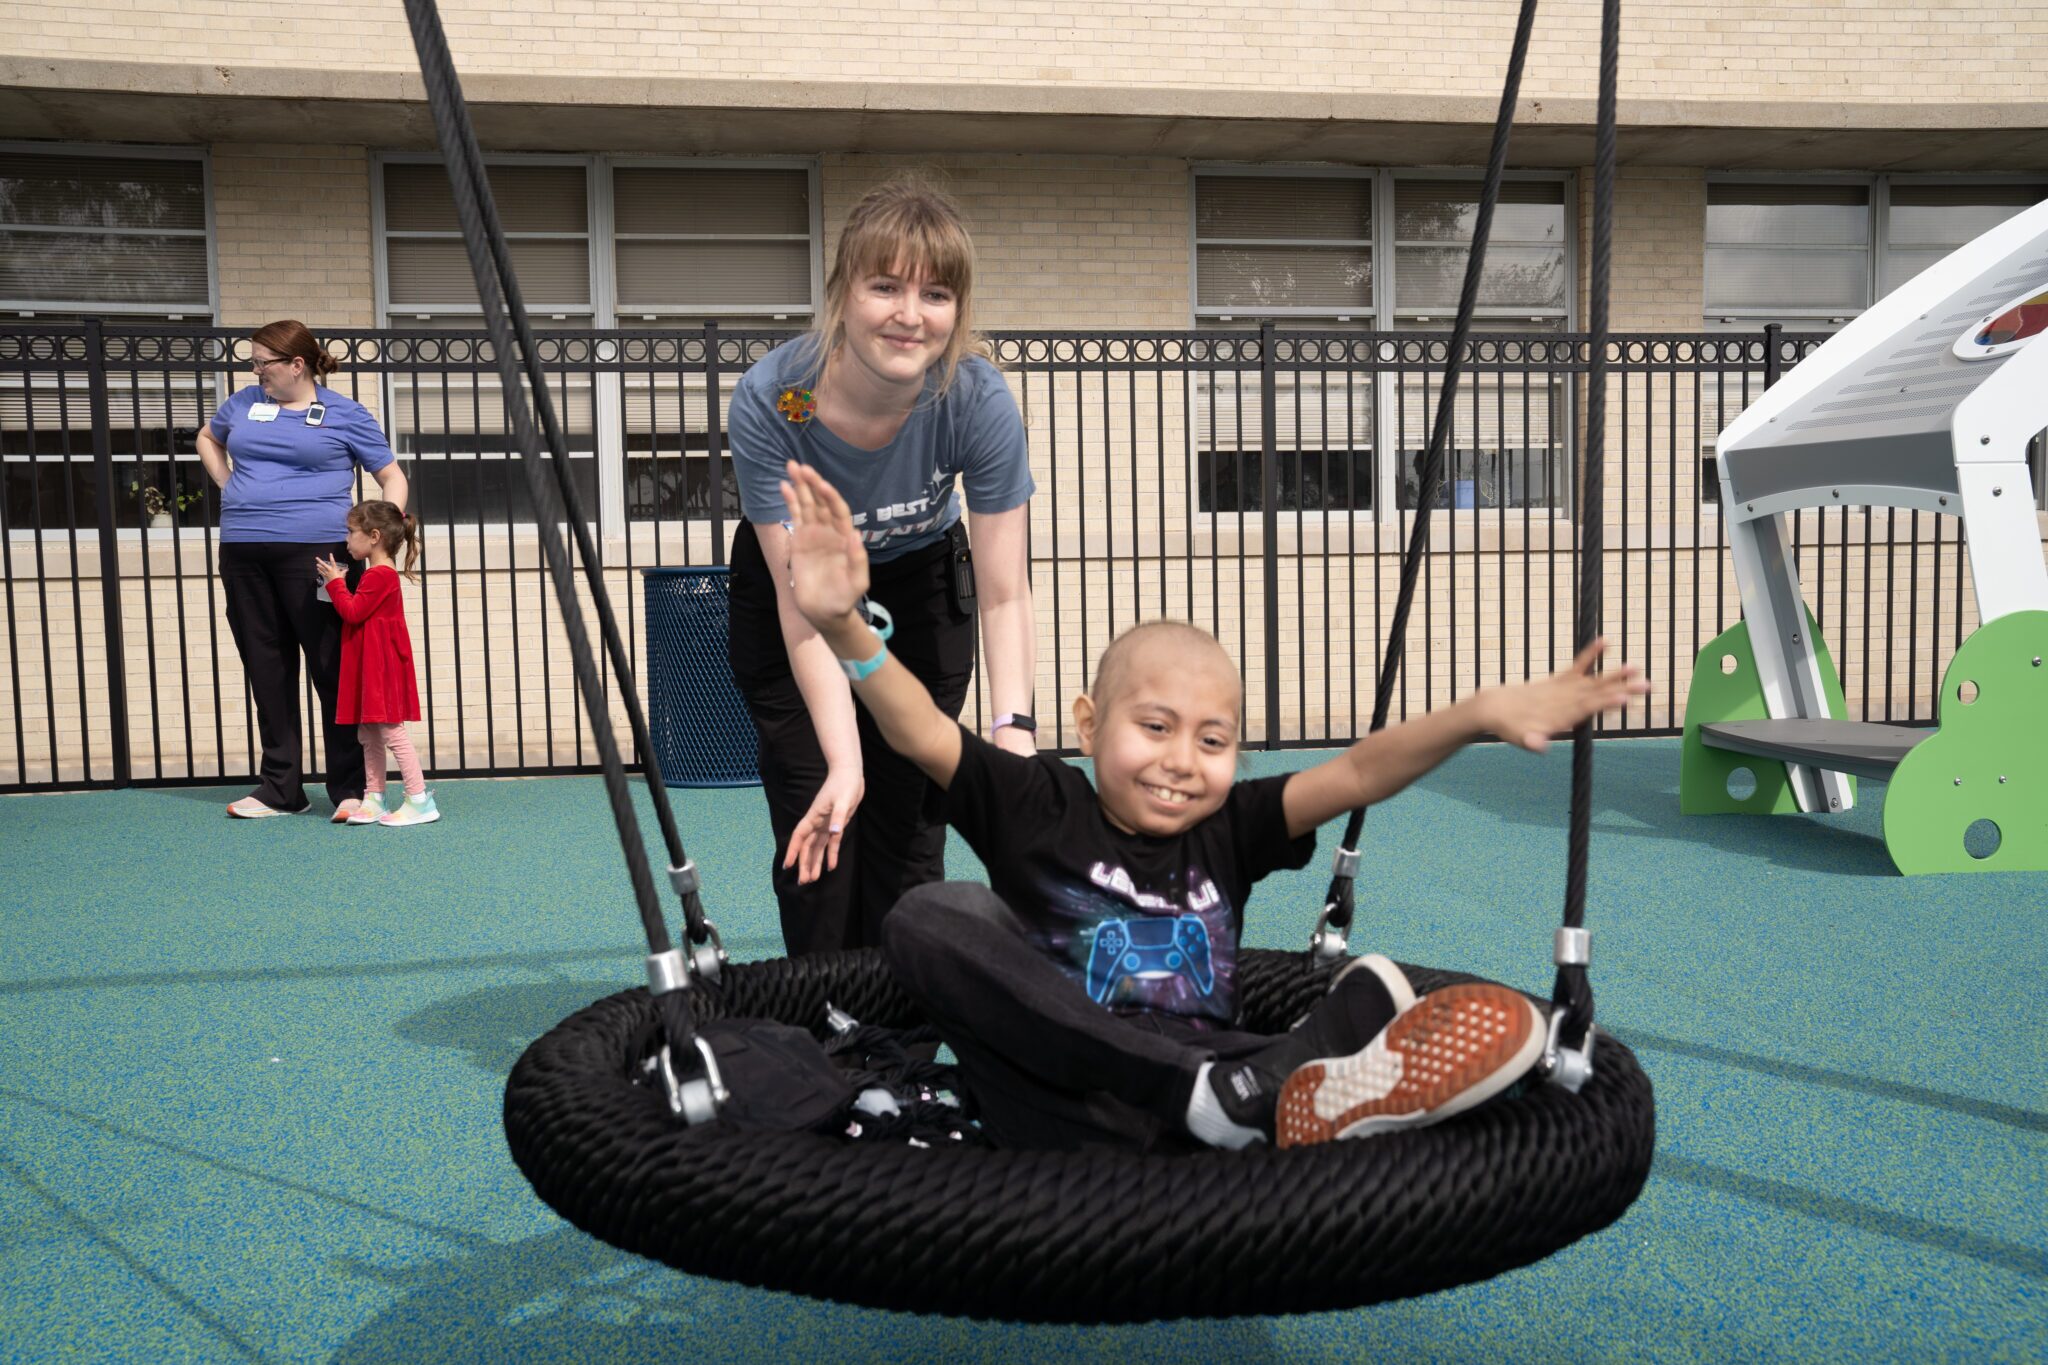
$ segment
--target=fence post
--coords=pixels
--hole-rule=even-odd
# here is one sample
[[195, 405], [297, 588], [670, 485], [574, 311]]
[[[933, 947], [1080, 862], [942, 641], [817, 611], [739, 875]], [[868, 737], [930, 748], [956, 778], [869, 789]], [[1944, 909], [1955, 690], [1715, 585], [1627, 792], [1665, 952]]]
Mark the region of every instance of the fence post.
[[1262, 497], [1262, 537], [1266, 722], [1265, 748], [1278, 747], [1280, 705], [1278, 556], [1277, 549], [1279, 481], [1277, 438], [1276, 324], [1269, 319], [1260, 325], [1260, 382]]
[[102, 320], [94, 316], [85, 321], [100, 567], [114, 781], [117, 787], [133, 786], [120, 593], [119, 548], [114, 512], [115, 491], [111, 454], [110, 415]]
[[1766, 390], [1778, 381], [1782, 373], [1782, 323], [1769, 323], [1764, 327], [1765, 347], [1764, 383]]
[[[714, 319], [705, 322], [705, 362], [707, 417], [708, 494], [712, 544], [712, 564], [719, 567], [727, 563], [723, 515], [723, 492], [725, 465], [722, 435], [718, 325]], [[685, 483], [687, 463], [685, 456]]]

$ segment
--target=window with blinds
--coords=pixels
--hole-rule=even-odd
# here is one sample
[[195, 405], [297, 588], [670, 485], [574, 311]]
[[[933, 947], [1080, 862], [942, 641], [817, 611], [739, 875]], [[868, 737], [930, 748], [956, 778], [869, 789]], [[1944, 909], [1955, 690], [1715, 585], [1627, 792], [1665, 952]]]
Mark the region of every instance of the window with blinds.
[[[1563, 182], [1510, 180], [1502, 185], [1491, 228], [1477, 303], [1480, 326], [1497, 331], [1502, 321], [1560, 329], [1566, 319], [1569, 297], [1568, 237]], [[1395, 179], [1393, 189], [1393, 299], [1396, 324], [1448, 327], [1454, 321], [1476, 221], [1481, 185], [1478, 180]]]
[[1710, 181], [1706, 208], [1704, 299], [1708, 316], [1730, 322], [1775, 320], [1838, 323], [1861, 311], [1870, 303], [1871, 191], [1867, 184], [1735, 183]]
[[[39, 323], [70, 324], [97, 316], [112, 324], [202, 326], [211, 322], [213, 283], [208, 221], [206, 160], [200, 151], [32, 149], [0, 148], [0, 312]], [[112, 522], [117, 528], [197, 526], [210, 518], [193, 439], [222, 396], [224, 375], [196, 368], [189, 373], [111, 372], [107, 375], [108, 441], [114, 464]], [[0, 514], [9, 533], [94, 531], [101, 515], [86, 372], [0, 375]]]
[[758, 317], [768, 320], [807, 319], [812, 309], [811, 180], [807, 168], [618, 167], [612, 173], [617, 309], [622, 323], [671, 317]]
[[1366, 177], [1293, 177], [1202, 175], [1195, 180], [1196, 317], [1240, 315], [1310, 317], [1370, 314], [1374, 306], [1372, 230], [1373, 179]]
[[212, 291], [205, 159], [197, 152], [145, 157], [54, 152], [0, 151], [0, 309], [43, 317], [179, 318], [200, 324], [210, 319]]
[[[491, 190], [527, 308], [538, 323], [575, 320], [573, 325], [587, 325], [593, 302], [587, 169], [579, 164], [490, 163], [488, 170]], [[481, 309], [446, 173], [440, 163], [388, 162], [382, 166], [386, 307], [392, 326], [447, 317], [481, 318]]]
[[1880, 294], [1887, 294], [1956, 249], [2048, 196], [2048, 187], [2041, 184], [1963, 184], [1902, 182], [1889, 185]]

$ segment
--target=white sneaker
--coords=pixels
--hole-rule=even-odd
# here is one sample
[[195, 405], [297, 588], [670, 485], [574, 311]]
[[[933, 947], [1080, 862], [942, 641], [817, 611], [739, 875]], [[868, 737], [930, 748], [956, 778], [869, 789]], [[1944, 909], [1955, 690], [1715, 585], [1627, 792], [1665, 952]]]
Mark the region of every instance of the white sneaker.
[[437, 821], [440, 815], [431, 792], [424, 792], [417, 796], [407, 796], [401, 804], [381, 816], [378, 820], [379, 825], [390, 827], [420, 825]]
[[382, 793], [367, 794], [347, 816], [345, 822], [350, 825], [365, 825], [378, 823], [385, 814], [384, 798]]
[[286, 811], [271, 807], [251, 795], [232, 803], [225, 808], [231, 817], [242, 819], [258, 819], [303, 813], [305, 808], [295, 811]]

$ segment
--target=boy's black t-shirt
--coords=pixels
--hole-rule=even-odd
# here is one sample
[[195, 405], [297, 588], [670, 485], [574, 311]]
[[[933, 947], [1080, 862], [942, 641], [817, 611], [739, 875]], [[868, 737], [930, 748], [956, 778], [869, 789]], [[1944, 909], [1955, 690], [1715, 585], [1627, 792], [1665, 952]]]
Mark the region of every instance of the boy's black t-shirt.
[[1315, 835], [1289, 839], [1282, 802], [1284, 775], [1236, 783], [1219, 811], [1176, 837], [1125, 834], [1110, 823], [1086, 774], [1052, 755], [1026, 758], [1003, 751], [963, 726], [960, 763], [948, 790], [948, 819], [985, 863], [993, 890], [1026, 922], [1032, 942], [1086, 989], [1094, 1000], [1118, 1012], [1162, 1012], [1208, 1026], [1231, 1026], [1237, 1017], [1237, 957], [1245, 904], [1254, 883], [1274, 870], [1303, 868], [1315, 850]]

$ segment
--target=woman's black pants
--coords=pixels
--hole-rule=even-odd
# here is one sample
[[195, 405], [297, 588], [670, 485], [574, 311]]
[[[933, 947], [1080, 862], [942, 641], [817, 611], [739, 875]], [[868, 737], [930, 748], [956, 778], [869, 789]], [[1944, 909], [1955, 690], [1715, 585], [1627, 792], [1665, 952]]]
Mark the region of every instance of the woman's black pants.
[[[775, 840], [772, 874], [786, 949], [790, 955], [879, 945], [882, 918], [909, 888], [944, 878], [943, 792], [889, 747], [865, 709], [855, 705], [865, 781], [864, 797], [843, 833], [837, 867], [806, 887], [797, 885], [797, 870], [782, 868], [782, 855], [828, 774], [814, 726], [790, 668], [777, 611], [775, 589], [752, 524], [742, 524], [732, 544], [728, 652], [734, 675], [758, 731], [760, 771]], [[957, 719], [973, 675], [977, 636], [976, 617], [953, 602], [945, 541], [937, 547], [872, 565], [869, 598], [890, 610], [896, 626], [887, 648], [924, 683], [943, 712]]]
[[[302, 651], [320, 704], [328, 797], [334, 804], [364, 795], [364, 753], [354, 725], [338, 726], [335, 722], [340, 663], [341, 620], [331, 603], [315, 595], [319, 582], [314, 560], [330, 555], [348, 564], [346, 543], [226, 542], [218, 550], [227, 616], [254, 702], [262, 752], [255, 798], [274, 809], [297, 812], [310, 804], [305, 791], [299, 656]], [[351, 564], [348, 581], [351, 586], [360, 580], [361, 568]]]

